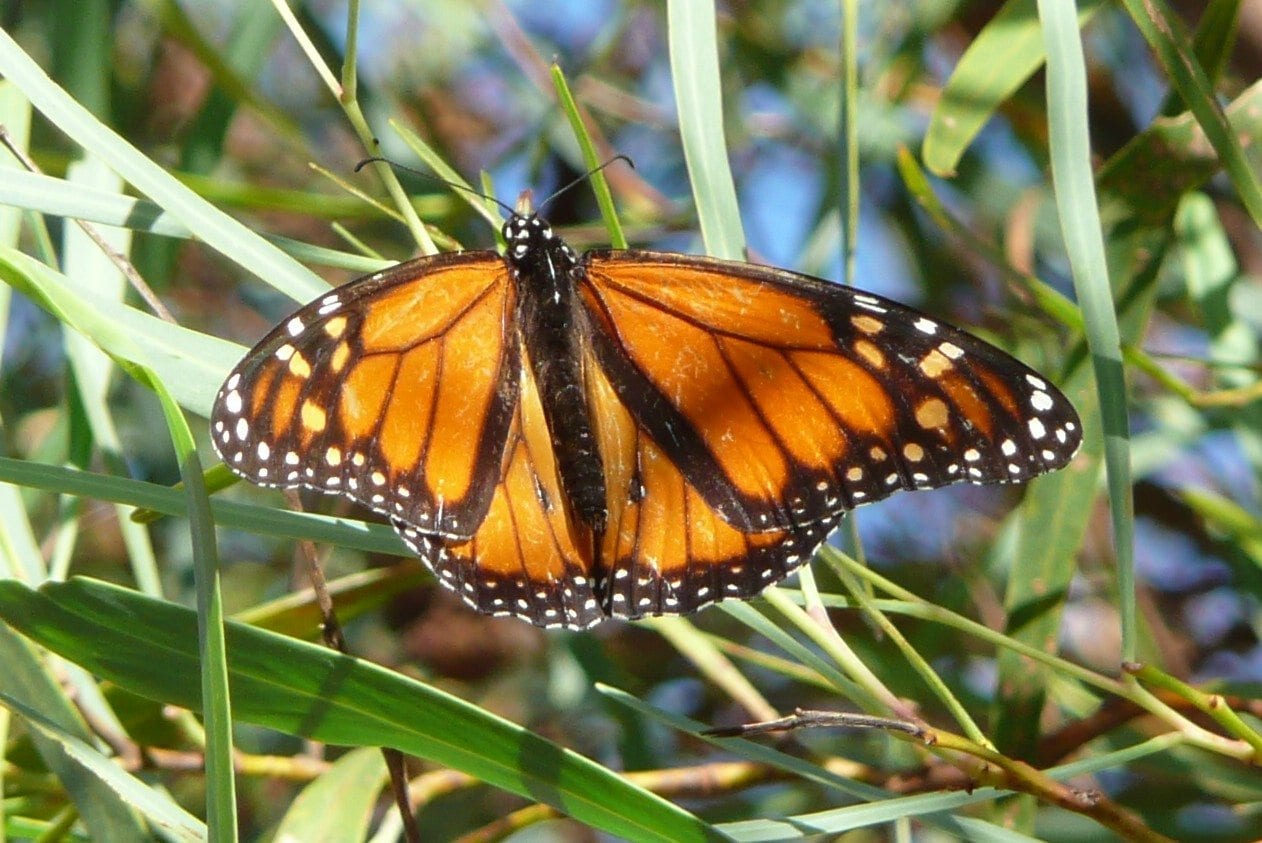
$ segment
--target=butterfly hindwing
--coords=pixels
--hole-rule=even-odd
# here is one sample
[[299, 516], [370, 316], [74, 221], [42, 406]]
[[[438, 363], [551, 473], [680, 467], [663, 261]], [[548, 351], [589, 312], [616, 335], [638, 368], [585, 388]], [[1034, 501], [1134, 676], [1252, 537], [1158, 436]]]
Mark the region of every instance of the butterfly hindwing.
[[633, 619], [649, 615], [688, 613], [721, 599], [752, 597], [805, 562], [836, 524], [836, 516], [788, 530], [743, 533], [719, 517], [675, 464], [633, 418], [598, 363], [589, 356], [584, 366], [587, 403], [595, 425], [605, 473], [609, 519], [601, 547], [594, 548], [588, 527], [576, 521], [564, 506], [553, 441], [547, 429], [538, 390], [528, 366], [523, 366], [521, 396], [491, 506], [477, 532], [466, 542], [435, 536], [397, 519], [392, 522], [401, 538], [434, 572], [438, 579], [472, 607], [490, 614], [513, 615], [546, 627], [586, 628], [607, 617]]
[[593, 357], [585, 368], [587, 394], [604, 463], [610, 519], [601, 550], [597, 584], [602, 604], [612, 617], [636, 618], [648, 615], [688, 613], [721, 599], [753, 597], [807, 561], [838, 521], [832, 516], [790, 529], [743, 533], [721, 518], [674, 461], [636, 421], [619, 397], [607, 374]]
[[309, 488], [340, 494], [375, 510], [444, 536], [471, 536], [488, 509], [516, 403], [519, 350], [513, 321], [515, 293], [502, 258], [488, 251], [421, 258], [352, 282], [301, 308], [261, 341], [231, 374], [217, 396], [211, 418], [214, 447], [231, 469], [260, 485]]
[[528, 365], [521, 367], [520, 397], [501, 465], [493, 474], [498, 480], [490, 507], [474, 535], [465, 542], [442, 538], [397, 519], [392, 522], [403, 541], [433, 570], [438, 579], [473, 608], [492, 615], [514, 615], [546, 627], [587, 628], [606, 617], [597, 600], [592, 576], [590, 543], [581, 526], [574, 522], [564, 505], [551, 436], [548, 432], [536, 383]]
[[1081, 436], [1073, 409], [1062, 395], [1023, 364], [980, 340], [889, 300], [792, 273], [746, 264], [651, 252], [591, 252], [585, 258], [584, 299], [593, 321], [595, 353], [633, 416], [722, 518], [742, 531], [792, 530], [904, 489], [930, 488], [964, 480], [978, 483], [1019, 481], [1064, 465], [1076, 450]]

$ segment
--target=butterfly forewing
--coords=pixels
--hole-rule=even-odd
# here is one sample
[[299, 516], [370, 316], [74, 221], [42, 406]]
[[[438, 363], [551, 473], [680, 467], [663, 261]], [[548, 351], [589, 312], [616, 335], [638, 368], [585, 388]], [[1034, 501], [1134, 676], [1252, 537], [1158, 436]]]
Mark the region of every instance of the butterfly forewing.
[[310, 488], [341, 494], [375, 510], [444, 536], [467, 537], [477, 529], [489, 507], [514, 409], [519, 361], [513, 318], [515, 290], [499, 255], [482, 252], [423, 258], [347, 284], [296, 312], [259, 343], [231, 374], [217, 396], [212, 414], [212, 439], [219, 454], [234, 471], [261, 485]]
[[792, 530], [903, 489], [930, 488], [960, 481], [983, 483], [1019, 481], [1064, 465], [1077, 449], [1081, 434], [1074, 409], [1062, 395], [1026, 366], [992, 346], [892, 301], [795, 274], [751, 265], [669, 254], [630, 251], [589, 253], [583, 296], [595, 325], [594, 350], [632, 415], [721, 517], [742, 531]]

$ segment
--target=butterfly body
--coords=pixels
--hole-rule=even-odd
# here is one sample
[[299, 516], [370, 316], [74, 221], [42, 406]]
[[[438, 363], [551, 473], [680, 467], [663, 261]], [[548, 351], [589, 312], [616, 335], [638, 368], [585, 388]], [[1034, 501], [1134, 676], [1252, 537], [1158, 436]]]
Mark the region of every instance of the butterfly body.
[[603, 469], [584, 386], [583, 369], [590, 333], [588, 322], [577, 298], [576, 282], [581, 278], [579, 260], [572, 250], [538, 215], [512, 216], [504, 226], [504, 235], [509, 247], [505, 258], [519, 293], [518, 340], [525, 346], [554, 446], [564, 496], [578, 520], [600, 535], [604, 533], [607, 511]]
[[399, 535], [443, 583], [479, 611], [519, 616], [542, 626], [585, 628], [605, 618], [686, 613], [720, 599], [753, 596], [809, 559], [846, 511], [904, 489], [926, 489], [957, 482], [1018, 482], [1065, 465], [1081, 443], [1080, 422], [1068, 401], [1036, 372], [974, 337], [886, 299], [784, 270], [670, 253], [634, 250], [575, 253], [537, 216], [513, 214], [504, 226], [507, 253], [468, 252], [417, 259], [349, 283], [297, 311], [257, 345], [226, 380], [212, 411], [212, 441], [227, 465], [255, 483], [338, 493], [389, 517]]

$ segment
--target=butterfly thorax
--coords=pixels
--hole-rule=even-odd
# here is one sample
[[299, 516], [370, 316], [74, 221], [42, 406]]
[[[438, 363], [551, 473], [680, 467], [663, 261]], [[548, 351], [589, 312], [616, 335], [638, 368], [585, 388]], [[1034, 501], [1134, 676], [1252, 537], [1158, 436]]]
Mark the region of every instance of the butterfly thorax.
[[583, 311], [576, 297], [580, 268], [577, 256], [543, 219], [533, 215], [514, 215], [504, 224], [503, 233], [507, 243], [506, 259], [512, 272], [519, 296], [519, 329], [541, 399], [545, 417], [554, 446], [563, 491], [572, 512], [598, 536], [603, 535], [607, 514], [606, 494], [603, 465], [597, 444], [582, 374], [589, 328]]

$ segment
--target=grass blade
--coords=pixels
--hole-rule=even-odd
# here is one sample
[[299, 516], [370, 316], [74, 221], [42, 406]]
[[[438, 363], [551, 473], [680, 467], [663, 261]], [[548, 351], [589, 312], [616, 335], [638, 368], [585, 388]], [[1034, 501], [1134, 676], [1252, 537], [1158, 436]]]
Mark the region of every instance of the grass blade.
[[739, 261], [745, 257], [745, 245], [734, 183], [728, 161], [724, 129], [714, 4], [705, 0], [669, 0], [667, 5], [670, 55], [680, 133], [703, 238], [708, 255]]
[[190, 527], [190, 540], [194, 565], [197, 602], [198, 660], [200, 670], [201, 710], [207, 739], [205, 750], [208, 828], [211, 840], [228, 842], [237, 839], [237, 819], [232, 740], [232, 722], [224, 628], [224, 615], [214, 525], [200, 461], [192, 434], [177, 403], [160, 379], [147, 370], [136, 367], [132, 373], [158, 395], [179, 464]]
[[1133, 543], [1133, 495], [1131, 481], [1126, 388], [1119, 330], [1114, 310], [1091, 160], [1085, 63], [1074, 4], [1063, 0], [1038, 0], [1047, 56], [1047, 77], [1051, 164], [1059, 218], [1084, 323], [1099, 396], [1105, 448], [1104, 453], [1117, 564], [1122, 636], [1122, 659], [1133, 660], [1138, 652], [1136, 621]]
[[[472, 775], [489, 784], [550, 805], [580, 821], [628, 839], [708, 840], [714, 837], [708, 826], [682, 809], [630, 783], [609, 770], [501, 718], [432, 687], [363, 661], [230, 621], [226, 624], [229, 676], [236, 719], [309, 738], [347, 746], [389, 746]], [[15, 582], [0, 582], [0, 618], [38, 643], [135, 693], [162, 702], [188, 707], [199, 706], [197, 620], [193, 611], [97, 581], [77, 577], [65, 583], [50, 583], [37, 593]]]

